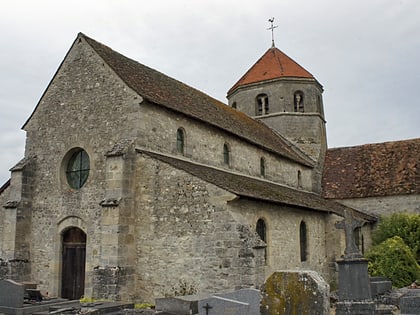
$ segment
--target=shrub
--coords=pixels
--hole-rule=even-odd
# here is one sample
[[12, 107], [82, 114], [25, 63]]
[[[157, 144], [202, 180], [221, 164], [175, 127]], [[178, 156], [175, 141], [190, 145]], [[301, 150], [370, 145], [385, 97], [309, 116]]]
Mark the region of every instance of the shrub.
[[382, 217], [379, 224], [372, 235], [373, 245], [377, 245], [381, 243], [387, 239], [398, 235], [411, 250], [417, 261], [420, 261], [420, 215], [416, 214], [401, 213], [397, 213], [387, 217]]
[[166, 297], [175, 296], [179, 296], [192, 295], [196, 294], [198, 290], [197, 288], [197, 284], [194, 282], [187, 282], [185, 279], [181, 278], [176, 286], [171, 287], [171, 292], [166, 293], [165, 295]]
[[420, 279], [420, 267], [417, 262], [410, 249], [404, 242], [402, 238], [398, 236], [396, 236], [387, 239], [378, 245], [374, 246], [367, 252], [366, 256], [369, 260], [368, 268], [371, 276], [385, 276], [391, 280], [394, 287], [400, 288], [409, 285], [418, 279]]

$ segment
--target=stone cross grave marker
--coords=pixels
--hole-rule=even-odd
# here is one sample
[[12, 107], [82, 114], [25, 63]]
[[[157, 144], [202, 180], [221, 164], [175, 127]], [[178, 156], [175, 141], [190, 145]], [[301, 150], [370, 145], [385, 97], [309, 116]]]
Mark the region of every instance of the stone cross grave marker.
[[353, 212], [350, 210], [345, 210], [344, 216], [343, 220], [335, 223], [335, 227], [338, 229], [343, 229], [345, 233], [345, 239], [346, 247], [344, 253], [346, 258], [361, 258], [362, 256], [358, 247], [355, 242], [355, 229], [363, 225], [363, 221], [357, 220], [353, 217]]
[[235, 300], [233, 300], [218, 296], [213, 296], [207, 299], [199, 301], [198, 304], [199, 315], [249, 315], [249, 304]]

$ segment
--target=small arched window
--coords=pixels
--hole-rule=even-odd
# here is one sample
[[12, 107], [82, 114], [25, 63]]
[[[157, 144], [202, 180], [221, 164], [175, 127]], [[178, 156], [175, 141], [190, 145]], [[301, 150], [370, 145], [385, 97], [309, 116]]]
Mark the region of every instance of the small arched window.
[[267, 94], [259, 94], [256, 98], [256, 115], [258, 116], [262, 115], [269, 114], [269, 102]]
[[[265, 219], [259, 218], [256, 224], [256, 231], [259, 236], [261, 239], [261, 240], [267, 244], [267, 235], [266, 224], [264, 220]], [[264, 257], [266, 265], [267, 263], [267, 247], [266, 247], [264, 253]]]
[[303, 221], [301, 221], [299, 230], [300, 248], [300, 258], [301, 262], [307, 261], [307, 256], [308, 252], [307, 248], [308, 246], [308, 242], [307, 227], [305, 222]]
[[304, 112], [304, 93], [301, 91], [296, 91], [294, 94], [294, 111], [297, 112]]
[[266, 175], [266, 162], [264, 158], [262, 156], [260, 159], [260, 176], [265, 177]]
[[261, 218], [257, 220], [256, 226], [256, 231], [259, 236], [260, 236], [261, 240], [267, 243], [266, 234], [266, 225], [264, 219]]
[[230, 165], [230, 149], [228, 144], [226, 143], [224, 143], [223, 148], [223, 163], [227, 165]]
[[237, 107], [237, 103], [235, 102], [232, 103], [232, 108], [236, 109]]
[[183, 155], [184, 155], [185, 151], [185, 132], [183, 128], [178, 128], [177, 133], [177, 139], [176, 146], [177, 152]]
[[300, 190], [302, 187], [302, 175], [300, 170], [298, 170], [297, 175], [297, 186]]

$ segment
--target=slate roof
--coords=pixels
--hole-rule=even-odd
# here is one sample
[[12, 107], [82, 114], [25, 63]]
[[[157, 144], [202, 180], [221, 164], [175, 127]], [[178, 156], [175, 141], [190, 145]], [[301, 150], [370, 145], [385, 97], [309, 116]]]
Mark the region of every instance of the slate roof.
[[302, 78], [315, 80], [314, 76], [302, 67], [296, 62], [276, 47], [271, 47], [233, 86], [228, 92], [228, 96], [239, 87], [255, 83], [277, 79], [282, 78]]
[[275, 132], [263, 123], [253, 119], [241, 112], [236, 110], [209, 96], [181, 82], [169, 77], [164, 74], [139, 63], [120, 54], [108, 47], [90, 38], [80, 32], [78, 38], [83, 38], [121, 79], [131, 88], [148, 101], [183, 114], [224, 130], [234, 135], [274, 153], [312, 168], [315, 162], [308, 157], [284, 138]]
[[420, 138], [408, 140], [373, 144], [369, 144], [358, 146], [329, 149], [326, 154], [323, 177], [323, 196], [327, 198], [341, 199], [380, 196], [411, 194], [420, 194]]
[[[331, 200], [327, 200], [316, 194], [302, 190], [298, 190], [272, 182], [231, 172], [205, 165], [167, 155], [138, 148], [137, 152], [142, 153], [166, 163], [178, 169], [182, 170], [207, 182], [211, 183], [236, 195], [251, 199], [292, 206], [306, 209], [337, 214], [344, 217], [344, 211], [351, 208]], [[352, 209], [356, 217], [371, 222], [376, 221], [376, 217], [360, 211]]]

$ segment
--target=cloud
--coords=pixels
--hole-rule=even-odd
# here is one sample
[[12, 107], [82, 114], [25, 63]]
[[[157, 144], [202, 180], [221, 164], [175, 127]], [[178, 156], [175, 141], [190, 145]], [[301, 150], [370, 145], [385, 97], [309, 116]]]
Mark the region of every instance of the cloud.
[[3, 153], [0, 157], [0, 182], [4, 182], [9, 175], [7, 170], [23, 157], [24, 132], [19, 129], [30, 115], [77, 34], [81, 31], [133, 59], [152, 67], [224, 101], [226, 92], [271, 45], [268, 18], [275, 17], [275, 41], [277, 46], [314, 75], [325, 88], [324, 99], [329, 146], [344, 146], [409, 138], [420, 137], [419, 106], [416, 95], [420, 79], [420, 64], [418, 60], [420, 49], [420, 2], [416, 0], [345, 0], [341, 1], [325, 0], [314, 1], [300, 0], [235, 0], [231, 1], [213, 0], [142, 1], [126, 0], [82, 0], [64, 1], [48, 0], [28, 1], [16, 0], [3, 3], [0, 15], [1, 41], [0, 62], [0, 144]]

